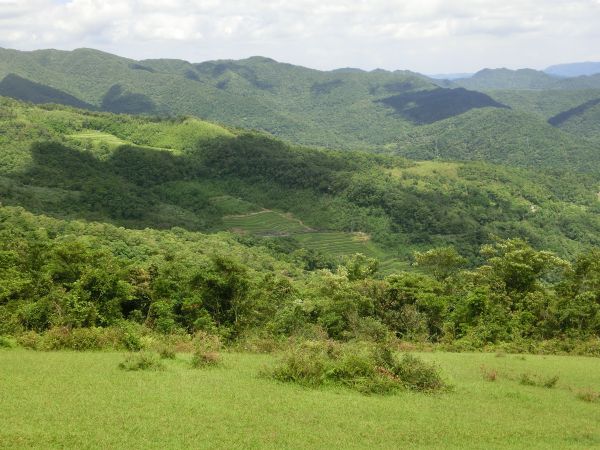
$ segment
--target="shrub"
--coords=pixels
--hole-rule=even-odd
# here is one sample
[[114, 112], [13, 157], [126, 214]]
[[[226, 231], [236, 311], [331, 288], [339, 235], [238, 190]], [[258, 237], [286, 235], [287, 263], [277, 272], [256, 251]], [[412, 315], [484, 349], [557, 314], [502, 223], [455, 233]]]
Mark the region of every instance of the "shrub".
[[220, 362], [220, 357], [219, 350], [221, 349], [222, 345], [219, 337], [202, 331], [197, 333], [194, 339], [194, 351], [191, 362], [193, 368], [200, 368], [218, 365]]
[[144, 348], [142, 343], [141, 336], [131, 327], [127, 327], [123, 330], [124, 332], [121, 341], [121, 343], [125, 349], [135, 352], [140, 351]]
[[328, 384], [342, 385], [366, 393], [388, 393], [398, 389], [408, 389], [418, 391], [433, 391], [442, 389], [446, 386], [435, 367], [411, 355], [407, 354], [398, 359], [389, 347], [368, 342], [354, 342], [343, 344], [327, 341], [304, 341], [290, 348], [285, 354], [281, 362], [268, 373], [271, 377], [281, 381], [297, 383], [313, 387]]
[[161, 359], [175, 359], [176, 355], [176, 352], [173, 346], [167, 343], [162, 342], [157, 345], [157, 351]]
[[396, 365], [394, 373], [406, 387], [412, 390], [423, 391], [434, 391], [443, 389], [446, 386], [435, 366], [425, 362], [410, 354], [405, 354]]
[[41, 348], [45, 350], [58, 350], [62, 349], [81, 350], [97, 350], [113, 346], [108, 338], [108, 329], [91, 327], [92, 328], [77, 328], [73, 329], [61, 328], [54, 328], [48, 331], [42, 336], [41, 343]]
[[0, 336], [0, 348], [9, 348], [7, 349], [14, 348], [16, 345], [16, 343], [14, 339], [8, 337]]
[[351, 324], [353, 337], [358, 340], [362, 340], [382, 343], [390, 340], [393, 335], [385, 325], [375, 318], [369, 317], [361, 317]]
[[555, 387], [559, 379], [559, 377], [557, 376], [553, 376], [543, 380], [542, 385], [543, 387], [547, 388], [551, 388]]
[[18, 344], [25, 348], [32, 349], [37, 349], [40, 341], [41, 336], [36, 332], [32, 330], [24, 333], [17, 337]]
[[146, 352], [139, 352], [137, 353], [129, 353], [119, 365], [120, 369], [129, 371], [148, 370], [164, 370], [164, 365], [159, 358], [157, 354]]
[[532, 375], [525, 373], [524, 373], [520, 375], [519, 380], [520, 384], [530, 386], [536, 386], [537, 384]]
[[587, 388], [580, 390], [576, 393], [576, 397], [581, 400], [588, 402], [595, 402], [599, 400], [600, 400], [600, 392], [598, 392], [590, 388]]

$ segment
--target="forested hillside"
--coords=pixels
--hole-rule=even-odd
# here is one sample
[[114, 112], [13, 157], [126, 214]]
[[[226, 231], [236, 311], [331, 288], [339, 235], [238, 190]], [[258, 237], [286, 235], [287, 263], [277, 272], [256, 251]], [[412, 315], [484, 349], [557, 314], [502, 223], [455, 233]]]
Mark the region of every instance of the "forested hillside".
[[0, 105], [0, 267], [0, 333], [17, 335], [22, 345], [40, 348], [101, 348], [111, 332], [113, 345], [141, 349], [137, 326], [156, 333], [209, 332], [233, 341], [254, 332], [273, 337], [296, 335], [349, 339], [385, 340], [389, 333], [403, 339], [440, 342], [459, 348], [475, 348], [509, 342], [517, 348], [573, 349], [599, 331], [597, 247], [600, 243], [598, 177], [594, 171], [573, 171], [560, 159], [553, 162], [564, 170], [541, 171], [474, 162], [412, 161], [398, 156], [305, 148], [285, 143], [266, 134], [221, 126], [190, 117], [164, 119], [80, 110], [63, 106], [36, 106], [2, 98]]
[[[568, 256], [589, 244], [598, 244], [600, 235], [597, 172], [578, 162], [582, 156], [565, 152], [559, 139], [531, 143], [531, 148], [547, 146], [547, 154], [524, 153], [519, 130], [515, 130], [514, 148], [497, 160], [522, 157], [513, 164], [569, 168], [577, 165], [581, 173], [571, 171], [537, 172], [480, 163], [452, 162], [414, 162], [396, 156], [309, 149], [290, 145], [263, 134], [228, 128], [191, 118], [157, 119], [74, 110], [63, 107], [36, 107], [5, 99], [0, 110], [2, 194], [4, 204], [24, 206], [31, 211], [63, 218], [107, 221], [132, 228], [167, 228], [178, 226], [192, 230], [213, 231], [232, 229], [248, 234], [285, 238], [286, 245], [297, 248], [333, 239], [356, 243], [347, 247], [351, 253], [361, 241], [365, 252], [384, 258], [406, 258], [414, 248], [452, 244], [472, 258], [491, 235], [525, 237], [541, 248], [548, 248]], [[458, 137], [430, 129], [435, 139], [425, 143], [426, 136], [419, 136], [398, 150], [421, 159], [438, 155], [427, 153], [438, 149], [466, 151], [453, 155], [455, 159], [469, 159], [469, 149], [452, 141]], [[490, 147], [490, 154], [477, 157], [494, 161], [494, 153], [503, 149]], [[496, 113], [494, 108], [480, 114], [482, 124], [502, 122], [486, 120], [485, 113]], [[589, 162], [595, 157], [590, 149]], [[340, 237], [332, 232], [348, 233]], [[330, 253], [339, 254], [335, 246]], [[453, 130], [445, 125], [440, 130]]]
[[[70, 52], [47, 50], [28, 52], [0, 49], [0, 94], [35, 103], [58, 103], [92, 110], [171, 117], [188, 114], [232, 126], [261, 130], [298, 144], [393, 153], [421, 158], [481, 160], [525, 167], [545, 166], [550, 167], [589, 168], [588, 159], [597, 153], [598, 135], [592, 110], [588, 117], [581, 112], [600, 97], [599, 75], [563, 78], [532, 70], [485, 69], [470, 78], [444, 82], [406, 71], [363, 70], [343, 69], [325, 72], [277, 62], [269, 58], [255, 57], [238, 61], [212, 61], [195, 64], [179, 60], [156, 60], [136, 61], [89, 49], [81, 49]], [[553, 119], [566, 115], [574, 117], [562, 126]], [[542, 122], [561, 128], [560, 133]]]

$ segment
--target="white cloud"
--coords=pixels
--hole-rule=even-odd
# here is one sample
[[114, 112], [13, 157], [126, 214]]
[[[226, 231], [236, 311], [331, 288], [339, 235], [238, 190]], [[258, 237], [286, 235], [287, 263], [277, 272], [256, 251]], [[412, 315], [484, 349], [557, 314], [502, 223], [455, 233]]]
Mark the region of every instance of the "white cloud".
[[472, 70], [485, 66], [528, 66], [541, 67], [550, 63], [581, 59], [600, 59], [600, 0], [505, 0], [501, 2], [489, 0], [301, 0], [23, 0], [0, 0], [0, 46], [24, 49], [93, 47], [135, 58], [160, 57], [177, 57], [195, 61], [218, 58], [239, 58], [255, 54], [320, 68], [343, 66], [406, 68], [423, 71], [455, 71]]

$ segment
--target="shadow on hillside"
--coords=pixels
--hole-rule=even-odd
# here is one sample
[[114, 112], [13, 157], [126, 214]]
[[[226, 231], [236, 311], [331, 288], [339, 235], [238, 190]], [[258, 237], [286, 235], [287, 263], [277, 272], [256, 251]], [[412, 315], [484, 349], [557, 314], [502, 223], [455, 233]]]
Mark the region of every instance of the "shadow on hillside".
[[4, 96], [36, 104], [56, 103], [90, 110], [97, 110], [97, 108], [65, 92], [21, 77], [15, 74], [8, 74], [0, 83], [0, 96]]
[[403, 93], [382, 99], [377, 101], [393, 108], [400, 115], [416, 124], [429, 124], [461, 114], [475, 108], [493, 107], [500, 108], [509, 108], [497, 102], [487, 95], [479, 92], [467, 90], [463, 88], [452, 89], [442, 88], [437, 89]]
[[[169, 228], [177, 226], [193, 230], [209, 230], [220, 224], [223, 213], [210, 199], [217, 195], [243, 195], [243, 186], [268, 179], [273, 189], [285, 197], [285, 192], [276, 186], [295, 188], [325, 188], [332, 183], [331, 174], [348, 166], [342, 158], [330, 157], [318, 151], [299, 152], [280, 142], [261, 135], [249, 133], [234, 137], [220, 137], [197, 144], [196, 150], [177, 155], [165, 150], [126, 145], [116, 148], [107, 159], [100, 159], [91, 151], [72, 148], [56, 142], [35, 143], [31, 147], [31, 163], [26, 171], [5, 178], [9, 185], [0, 187], [4, 205], [21, 205], [33, 212], [45, 214], [60, 218], [77, 218], [107, 222], [131, 228]], [[219, 191], [206, 186], [217, 183]]]

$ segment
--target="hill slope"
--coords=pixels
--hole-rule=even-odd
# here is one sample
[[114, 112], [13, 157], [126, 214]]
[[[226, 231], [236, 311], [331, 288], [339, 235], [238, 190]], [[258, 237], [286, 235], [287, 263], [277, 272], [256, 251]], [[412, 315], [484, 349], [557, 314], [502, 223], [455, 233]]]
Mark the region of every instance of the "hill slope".
[[[456, 104], [456, 100], [466, 96], [464, 92], [436, 89], [437, 85], [420, 75], [404, 71], [389, 72], [381, 70], [370, 72], [354, 70], [319, 71], [277, 62], [267, 58], [255, 57], [239, 61], [213, 61], [195, 64], [179, 60], [156, 60], [136, 61], [89, 49], [81, 49], [70, 52], [48, 50], [25, 52], [0, 49], [0, 78], [16, 76], [63, 92], [97, 108], [112, 112], [145, 113], [168, 115], [190, 114], [240, 127], [260, 129], [298, 143], [341, 148], [380, 148], [394, 141], [396, 136], [413, 126], [411, 117], [396, 113], [393, 107], [388, 106], [399, 95], [418, 94], [426, 90], [428, 99], [418, 115], [436, 119], [435, 112], [442, 106], [446, 118], [480, 106], [497, 106], [493, 100], [482, 94], [478, 94], [479, 101]], [[5, 90], [3, 94], [24, 100], [35, 100], [35, 96]], [[56, 95], [53, 101], [61, 102]]]
[[482, 110], [469, 112], [463, 115], [418, 128], [404, 135], [398, 140], [397, 153], [410, 158], [426, 159], [478, 160], [523, 167], [549, 169], [567, 168], [598, 173], [600, 166], [600, 143], [594, 143], [577, 137], [555, 128], [542, 119], [523, 113], [511, 110], [490, 108]]
[[564, 173], [555, 175], [479, 163], [412, 162], [398, 157], [318, 150], [292, 146], [262, 134], [228, 128], [190, 118], [163, 120], [83, 111], [60, 107], [35, 107], [4, 99], [0, 108], [0, 190], [4, 204], [24, 207], [31, 211], [70, 220], [81, 219], [109, 222], [132, 228], [181, 228], [205, 231], [233, 230], [243, 233], [249, 240], [282, 249], [320, 249], [331, 257], [361, 249], [384, 260], [406, 257], [412, 249], [453, 243], [473, 259], [480, 245], [494, 236], [523, 236], [539, 246], [570, 255], [586, 245], [600, 243], [598, 180], [590, 175]]
[[[168, 59], [136, 61], [89, 49], [81, 49], [70, 52], [47, 50], [28, 52], [0, 49], [0, 93], [36, 103], [54, 102], [119, 113], [173, 116], [189, 114], [237, 127], [262, 130], [295, 143], [333, 148], [393, 152], [400, 148], [401, 153], [421, 158], [480, 159], [501, 164], [558, 169], [595, 170], [598, 150], [596, 126], [593, 119], [579, 121], [577, 127], [562, 127], [562, 133], [542, 122], [561, 114], [571, 115], [573, 109], [600, 96], [600, 75], [565, 79], [556, 78], [539, 71], [483, 70], [471, 78], [441, 87], [432, 80], [412, 72], [375, 70], [370, 72], [353, 69], [343, 69], [326, 72], [280, 63], [268, 58], [254, 57], [238, 61], [224, 60], [193, 64], [185, 61]], [[486, 90], [485, 93], [457, 87], [457, 83]], [[444, 149], [443, 140], [453, 143], [453, 148]], [[431, 139], [441, 134], [452, 138]]]

